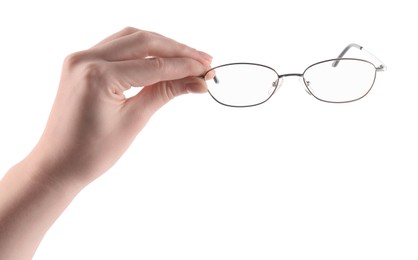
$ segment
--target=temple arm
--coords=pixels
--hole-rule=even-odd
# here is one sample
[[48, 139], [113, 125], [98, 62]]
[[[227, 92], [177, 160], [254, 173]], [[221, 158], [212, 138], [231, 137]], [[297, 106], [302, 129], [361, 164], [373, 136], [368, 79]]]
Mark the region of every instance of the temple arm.
[[[379, 59], [374, 55], [365, 49], [361, 46], [357, 44], [353, 43], [351, 43], [342, 51], [338, 57], [338, 59], [342, 59], [349, 49], [353, 48], [357, 48], [360, 50], [365, 52], [376, 60], [379, 64], [376, 68], [377, 71], [385, 71], [387, 68], [385, 64]], [[334, 67], [336, 67], [338, 65], [339, 61], [340, 60], [336, 60], [332, 65]]]

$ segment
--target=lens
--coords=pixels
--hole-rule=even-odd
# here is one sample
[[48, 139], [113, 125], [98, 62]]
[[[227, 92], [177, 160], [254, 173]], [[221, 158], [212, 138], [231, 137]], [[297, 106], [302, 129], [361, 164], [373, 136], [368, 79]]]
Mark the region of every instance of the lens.
[[231, 106], [241, 107], [258, 105], [268, 100], [274, 92], [277, 86], [279, 75], [271, 68], [260, 64], [244, 63], [237, 63], [233, 64], [228, 64], [219, 66], [212, 69], [206, 73], [205, 78], [207, 81], [208, 91], [215, 100], [224, 105]]
[[338, 103], [354, 101], [364, 97], [371, 89], [374, 83], [376, 75], [376, 69], [374, 65], [367, 61], [356, 59], [335, 59], [325, 61], [312, 65], [306, 69], [303, 75], [304, 81], [309, 90], [317, 99], [328, 102], [336, 102]]

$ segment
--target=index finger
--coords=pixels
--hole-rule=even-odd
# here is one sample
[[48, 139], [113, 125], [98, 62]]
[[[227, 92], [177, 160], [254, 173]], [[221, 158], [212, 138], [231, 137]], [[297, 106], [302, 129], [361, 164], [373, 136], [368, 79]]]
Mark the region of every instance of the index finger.
[[109, 61], [119, 61], [139, 59], [150, 57], [172, 58], [181, 57], [185, 57], [194, 59], [200, 62], [204, 65], [209, 65], [213, 57], [205, 53], [166, 37], [155, 33], [140, 30], [140, 31], [124, 36], [100, 46], [95, 47], [95, 53], [100, 58]]
[[117, 32], [107, 37], [98, 43], [93, 46], [93, 47], [97, 46], [102, 45], [109, 42], [121, 37], [134, 33], [140, 30], [132, 27], [126, 27], [120, 31]]

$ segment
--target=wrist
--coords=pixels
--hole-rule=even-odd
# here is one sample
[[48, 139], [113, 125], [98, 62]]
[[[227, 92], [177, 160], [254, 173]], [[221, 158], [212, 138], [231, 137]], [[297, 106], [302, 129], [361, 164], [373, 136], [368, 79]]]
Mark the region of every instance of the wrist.
[[[33, 185], [62, 197], [67, 197], [70, 199], [78, 194], [87, 184], [81, 180], [77, 180], [71, 172], [71, 168], [62, 164], [58, 164], [53, 156], [47, 156], [46, 153], [33, 152], [24, 159], [13, 167], [14, 169], [13, 174], [22, 174], [21, 178], [25, 179]], [[39, 153], [43, 156], [38, 156]]]
[[31, 259], [39, 244], [46, 232], [81, 189], [80, 186], [65, 182], [60, 182], [55, 178], [51, 178], [53, 174], [45, 171], [42, 165], [37, 164], [32, 157], [28, 157], [11, 168], [0, 182], [0, 246], [0, 259]]

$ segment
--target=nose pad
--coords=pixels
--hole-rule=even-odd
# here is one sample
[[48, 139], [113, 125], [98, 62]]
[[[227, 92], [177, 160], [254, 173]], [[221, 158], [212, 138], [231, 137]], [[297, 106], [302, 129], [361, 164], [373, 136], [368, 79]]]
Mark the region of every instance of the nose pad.
[[278, 89], [281, 87], [283, 80], [277, 79], [276, 81], [272, 82], [272, 85], [270, 89], [269, 90], [268, 94], [271, 95]]
[[305, 87], [305, 91], [310, 95], [312, 95], [311, 91], [307, 88], [310, 86], [310, 81], [304, 81], [306, 80], [302, 77], [301, 76], [299, 80]]

